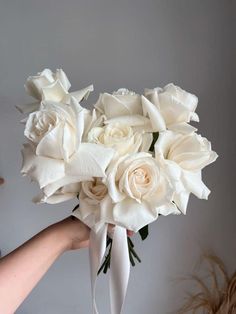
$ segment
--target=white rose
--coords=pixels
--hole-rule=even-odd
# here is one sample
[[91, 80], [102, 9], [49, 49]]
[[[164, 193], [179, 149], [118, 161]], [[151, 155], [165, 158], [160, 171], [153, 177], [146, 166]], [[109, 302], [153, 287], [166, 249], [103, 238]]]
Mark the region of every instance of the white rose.
[[31, 143], [28, 143], [23, 145], [22, 153], [23, 161], [21, 172], [24, 176], [27, 175], [34, 181], [38, 182], [40, 188], [44, 188], [46, 186], [62, 179], [65, 175], [65, 164], [63, 160], [59, 160], [46, 157], [42, 156], [36, 156], [35, 145]]
[[101, 202], [107, 194], [108, 190], [106, 186], [102, 181], [100, 178], [94, 178], [94, 180], [88, 181], [83, 181], [81, 185], [82, 189], [80, 194], [84, 193], [84, 198], [86, 198], [89, 204], [94, 205], [95, 205]]
[[72, 214], [82, 220], [85, 224], [98, 230], [102, 224], [109, 223], [122, 226], [129, 230], [138, 231], [139, 229], [157, 219], [158, 215], [179, 214], [180, 212], [171, 201], [173, 194], [172, 188], [158, 164], [158, 163], [149, 153], [138, 153], [128, 156], [124, 156], [115, 162], [111, 163], [107, 171], [107, 178], [100, 179], [86, 182], [82, 182], [82, 187], [79, 196], [80, 206]]
[[[82, 138], [84, 129], [87, 128], [86, 124], [90, 122], [88, 110], [83, 109], [76, 101], [70, 106], [58, 103], [53, 103], [49, 102], [41, 104], [40, 111], [30, 114], [26, 124], [25, 133], [26, 137], [30, 140], [30, 144], [25, 144], [22, 152], [23, 156], [23, 162], [22, 173], [29, 176], [33, 180], [39, 182], [40, 188], [44, 188], [52, 183], [54, 189], [53, 193], [58, 189], [65, 185], [65, 183], [59, 180], [67, 180], [66, 184], [79, 182], [85, 178], [98, 177], [104, 177], [106, 169], [112, 159], [114, 154], [114, 150], [103, 146], [91, 143], [83, 143]], [[53, 194], [46, 193], [47, 197]]]
[[157, 161], [153, 158], [151, 154], [142, 152], [123, 157], [108, 168], [107, 183], [109, 194], [114, 204], [113, 209], [113, 216], [114, 222], [136, 232], [145, 225], [157, 219], [159, 214], [166, 215], [173, 213], [175, 214], [179, 212], [172, 203], [173, 190], [165, 175], [159, 165]]
[[216, 160], [217, 154], [211, 150], [211, 145], [208, 140], [195, 133], [187, 134], [177, 134], [171, 131], [166, 131], [160, 133], [157, 141], [155, 145], [155, 158], [160, 161], [171, 179], [173, 184], [175, 184], [175, 190], [174, 201], [183, 213], [185, 214], [190, 193], [195, 194], [198, 198], [207, 199], [210, 192], [209, 190], [202, 181], [201, 176], [201, 171], [203, 168]]
[[82, 116], [85, 114], [82, 108], [77, 112], [73, 110], [70, 106], [59, 103], [46, 102], [41, 104], [40, 110], [30, 114], [27, 120], [24, 133], [26, 137], [36, 145], [36, 154], [42, 156], [58, 159], [68, 160], [75, 151], [76, 147], [78, 132], [82, 137], [83, 127], [83, 121], [79, 127], [76, 123], [77, 119], [77, 115]]
[[124, 154], [137, 152], [141, 149], [144, 150], [148, 150], [151, 144], [152, 140], [152, 134], [143, 134], [138, 132], [134, 132], [133, 128], [131, 126], [116, 122], [117, 123], [110, 123], [102, 127], [96, 127], [92, 128], [88, 134], [88, 140], [89, 142], [107, 146], [112, 148], [116, 151], [118, 156], [124, 155]]
[[77, 151], [67, 163], [63, 160], [36, 155], [35, 146], [33, 143], [26, 143], [22, 151], [23, 163], [21, 173], [30, 177], [34, 181], [38, 182], [42, 193], [35, 198], [35, 202], [45, 202], [49, 203], [58, 202], [74, 197], [78, 194], [78, 182], [92, 180], [93, 177], [106, 177], [105, 171], [113, 157], [114, 151], [108, 148], [101, 147], [95, 144], [81, 143]]
[[166, 126], [163, 118], [161, 114], [154, 104], [152, 103], [146, 98], [137, 94], [126, 89], [119, 89], [118, 91], [113, 93], [112, 95], [107, 93], [101, 94], [95, 106], [98, 111], [105, 116], [108, 121], [103, 123], [114, 123], [118, 122], [120, 123], [127, 124], [134, 127], [138, 130], [141, 130], [147, 132], [153, 132], [165, 130]]
[[142, 109], [141, 97], [137, 94], [126, 89], [120, 89], [112, 94], [105, 93], [101, 94], [100, 94], [99, 98], [96, 104], [95, 103], [95, 108], [101, 113], [105, 115], [107, 119], [114, 118], [119, 116], [134, 115], [141, 115], [143, 114]]
[[192, 121], [199, 121], [198, 115], [195, 112], [198, 102], [198, 98], [194, 95], [185, 91], [179, 87], [172, 84], [168, 84], [163, 88], [145, 89], [145, 95], [151, 103], [153, 103], [161, 114], [164, 119], [167, 128], [172, 130], [186, 133], [187, 132], [191, 132], [197, 130], [186, 123]]
[[94, 178], [88, 181], [83, 181], [81, 184], [81, 189], [79, 195], [79, 207], [71, 214], [73, 215], [81, 220], [91, 228], [95, 229], [99, 229], [100, 226], [105, 223], [114, 223], [113, 214], [112, 215], [113, 209], [113, 205], [110, 196], [109, 196], [107, 187], [100, 178]]
[[[62, 69], [58, 69], [54, 74], [50, 69], [46, 69], [41, 72], [40, 72], [35, 76], [30, 76], [27, 80], [25, 86], [26, 92], [31, 96], [40, 101], [44, 99], [46, 100], [61, 101], [68, 92], [68, 91], [71, 86], [71, 85], [66, 75]], [[47, 99], [47, 96], [49, 96], [47, 92], [48, 92], [47, 88], [53, 86], [57, 88], [57, 92], [55, 92], [54, 97], [54, 99]]]
[[72, 183], [66, 184], [57, 189], [54, 193], [50, 194], [48, 194], [48, 193], [50, 189], [50, 185], [43, 188], [41, 194], [33, 198], [34, 203], [40, 203], [55, 204], [63, 202], [77, 197], [79, 193], [81, 185], [80, 181], [75, 183]]
[[37, 100], [37, 102], [31, 104], [27, 104], [22, 106], [16, 106], [20, 111], [24, 113], [29, 113], [38, 110], [41, 101], [48, 101], [57, 102], [70, 103], [72, 96], [76, 101], [80, 102], [84, 97], [86, 100], [92, 90], [93, 92], [93, 86], [91, 85], [81, 90], [70, 93], [69, 92], [71, 85], [65, 73], [62, 69], [57, 69], [54, 74], [50, 69], [46, 69], [34, 76], [30, 76], [27, 80], [25, 86], [26, 92], [31, 96]]

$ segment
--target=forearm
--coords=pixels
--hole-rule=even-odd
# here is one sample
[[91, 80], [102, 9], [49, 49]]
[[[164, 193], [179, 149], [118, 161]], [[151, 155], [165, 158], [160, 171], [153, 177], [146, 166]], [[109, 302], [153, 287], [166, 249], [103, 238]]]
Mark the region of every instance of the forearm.
[[38, 234], [4, 258], [0, 259], [0, 300], [5, 300], [0, 302], [0, 313], [8, 314], [12, 314], [27, 296], [53, 263], [67, 248], [68, 244], [62, 234], [53, 226], [49, 227]]

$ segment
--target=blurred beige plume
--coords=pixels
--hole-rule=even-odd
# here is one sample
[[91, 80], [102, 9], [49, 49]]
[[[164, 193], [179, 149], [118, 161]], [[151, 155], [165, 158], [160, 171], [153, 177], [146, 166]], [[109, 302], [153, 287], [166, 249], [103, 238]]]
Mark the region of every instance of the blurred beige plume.
[[220, 258], [211, 253], [208, 253], [203, 255], [200, 261], [199, 266], [202, 268], [206, 264], [207, 267], [206, 276], [203, 277], [199, 275], [191, 275], [183, 280], [189, 280], [198, 286], [198, 291], [194, 293], [187, 293], [186, 302], [177, 312], [179, 314], [191, 313], [194, 314], [236, 314], [236, 271], [230, 278], [227, 272], [224, 264]]

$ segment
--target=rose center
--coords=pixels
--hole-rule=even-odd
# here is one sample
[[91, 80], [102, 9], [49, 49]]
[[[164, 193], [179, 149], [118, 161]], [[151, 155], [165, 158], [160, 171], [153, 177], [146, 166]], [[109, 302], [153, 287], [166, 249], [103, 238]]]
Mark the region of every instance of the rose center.
[[84, 191], [90, 198], [95, 199], [99, 201], [103, 199], [107, 193], [107, 187], [101, 182], [97, 180], [96, 180], [92, 182], [91, 181], [87, 182], [87, 185], [86, 182], [83, 183]]
[[58, 120], [55, 114], [50, 112], [46, 112], [48, 113], [43, 113], [40, 118], [36, 118], [35, 125], [35, 134], [40, 137], [42, 135], [53, 129], [57, 123], [57, 119]]
[[132, 175], [134, 175], [136, 184], [143, 185], [145, 185], [149, 183], [150, 181], [149, 174], [144, 169], [140, 168], [134, 170], [134, 174]]

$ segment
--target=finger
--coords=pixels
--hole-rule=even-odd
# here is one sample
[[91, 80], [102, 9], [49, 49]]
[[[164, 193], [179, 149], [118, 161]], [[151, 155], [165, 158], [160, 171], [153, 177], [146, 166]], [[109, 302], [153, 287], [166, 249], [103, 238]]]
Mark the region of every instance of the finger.
[[134, 232], [135, 231], [127, 230], [127, 235], [130, 236], [128, 237], [133, 236]]

